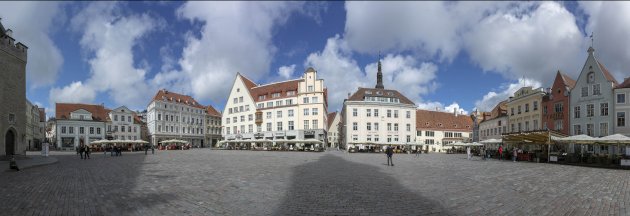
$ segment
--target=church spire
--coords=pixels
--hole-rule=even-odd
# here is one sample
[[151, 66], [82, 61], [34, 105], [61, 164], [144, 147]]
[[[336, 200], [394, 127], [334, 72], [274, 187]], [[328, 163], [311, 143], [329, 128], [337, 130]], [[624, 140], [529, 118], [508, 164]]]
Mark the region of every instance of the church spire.
[[384, 89], [384, 87], [382, 79], [382, 72], [381, 68], [380, 53], [379, 54], [378, 68], [377, 75], [377, 83], [375, 87], [375, 88], [380, 89]]

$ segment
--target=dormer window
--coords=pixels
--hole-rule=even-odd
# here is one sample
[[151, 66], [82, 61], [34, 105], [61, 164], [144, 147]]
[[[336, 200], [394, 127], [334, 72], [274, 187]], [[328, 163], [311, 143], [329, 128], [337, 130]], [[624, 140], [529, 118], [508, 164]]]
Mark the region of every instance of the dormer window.
[[381, 91], [377, 91], [376, 94], [378, 95], [382, 95], [382, 92]]
[[372, 91], [367, 90], [366, 89], [365, 94], [372, 94]]
[[389, 96], [393, 96], [393, 93], [392, 92], [388, 92], [387, 95]]

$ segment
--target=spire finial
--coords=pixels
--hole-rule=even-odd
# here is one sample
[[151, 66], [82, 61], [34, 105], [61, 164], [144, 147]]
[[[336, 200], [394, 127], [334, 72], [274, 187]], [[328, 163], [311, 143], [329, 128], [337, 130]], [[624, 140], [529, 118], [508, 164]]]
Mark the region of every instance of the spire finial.
[[593, 31], [590, 36], [591, 42], [591, 47], [595, 46], [594, 45], [594, 36]]
[[379, 50], [378, 68], [377, 71], [377, 83], [375, 87], [375, 88], [380, 89], [384, 89], [384, 86], [382, 81], [382, 77], [381, 60], [381, 55]]

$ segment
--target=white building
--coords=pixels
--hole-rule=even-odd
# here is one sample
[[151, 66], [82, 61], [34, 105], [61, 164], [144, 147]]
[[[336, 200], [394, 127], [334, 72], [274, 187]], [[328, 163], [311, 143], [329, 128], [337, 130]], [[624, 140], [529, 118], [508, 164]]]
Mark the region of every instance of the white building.
[[457, 112], [449, 113], [437, 111], [421, 110], [416, 110], [416, 139], [418, 144], [422, 144], [432, 152], [446, 152], [446, 149], [453, 147], [444, 145], [457, 142], [468, 142], [472, 140], [473, 126], [473, 122], [471, 116], [458, 114]]
[[188, 141], [188, 143], [194, 146], [200, 146], [204, 145], [205, 114], [205, 107], [199, 104], [195, 99], [190, 96], [175, 93], [162, 89], [157, 92], [147, 109], [147, 124], [150, 141], [153, 145], [159, 145], [160, 141], [172, 139], [176, 139]]
[[616, 121], [616, 115], [610, 112], [614, 102], [613, 97], [613, 88], [618, 85], [617, 81], [608, 71], [603, 64], [596, 59], [594, 55], [594, 49], [589, 46], [587, 59], [573, 89], [570, 93], [570, 113], [571, 135], [584, 134], [597, 137], [610, 135], [613, 131], [613, 126]]
[[334, 113], [329, 113], [327, 118], [328, 120], [327, 134], [328, 142], [328, 148], [334, 148], [338, 149], [339, 147], [339, 137], [340, 139], [339, 132], [339, 125], [341, 121], [341, 115], [338, 114], [338, 112], [332, 112]]
[[125, 106], [122, 106], [112, 110], [108, 114], [108, 121], [106, 122], [107, 132], [107, 137], [116, 140], [141, 140], [141, 122], [134, 112]]
[[502, 133], [508, 133], [508, 125], [507, 105], [507, 101], [502, 101], [494, 107], [492, 111], [488, 115], [484, 115], [484, 119], [479, 124], [479, 131], [480, 141], [492, 139], [502, 139]]
[[416, 110], [416, 106], [413, 102], [396, 90], [385, 89], [382, 83], [381, 61], [378, 65], [377, 80], [377, 84], [375, 88], [360, 88], [353, 94], [349, 98], [344, 101], [342, 112], [342, 127], [343, 139], [342, 148], [351, 151], [378, 151], [385, 145], [393, 145], [398, 148], [415, 146]]
[[205, 110], [206, 114], [206, 120], [205, 141], [206, 145], [201, 147], [213, 147], [211, 146], [217, 147], [218, 143], [221, 139], [222, 124], [221, 123], [222, 117], [221, 113], [216, 110], [213, 106], [207, 106]]
[[623, 83], [619, 84], [614, 90], [614, 96], [613, 94], [614, 102], [614, 119], [615, 117], [614, 126], [614, 133], [618, 134], [622, 134], [630, 137], [630, 126], [627, 121], [628, 115], [630, 115], [630, 78], [626, 78]]
[[66, 150], [72, 150], [82, 144], [89, 144], [91, 141], [104, 139], [106, 132], [105, 127], [107, 119], [107, 114], [111, 111], [107, 109], [102, 105], [80, 104], [60, 103], [56, 103], [56, 122], [54, 131], [56, 132], [57, 143], [57, 147]]
[[326, 141], [327, 113], [327, 94], [323, 79], [318, 79], [316, 71], [312, 68], [308, 68], [301, 78], [297, 79], [262, 85], [258, 85], [240, 74], [237, 74], [229, 96], [224, 109], [222, 123], [224, 127], [223, 135], [228, 147], [247, 148], [256, 147], [260, 148], [269, 147], [278, 147], [283, 146], [290, 149], [312, 150], [318, 147], [323, 147]]

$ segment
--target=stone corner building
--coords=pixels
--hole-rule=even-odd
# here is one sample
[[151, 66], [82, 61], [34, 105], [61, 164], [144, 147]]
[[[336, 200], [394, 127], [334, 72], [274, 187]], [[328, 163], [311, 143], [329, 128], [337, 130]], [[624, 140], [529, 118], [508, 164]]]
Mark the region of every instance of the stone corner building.
[[200, 147], [204, 145], [204, 134], [206, 107], [201, 105], [191, 96], [181, 94], [162, 89], [157, 92], [150, 103], [147, 108], [147, 125], [151, 145], [159, 145], [161, 141], [173, 139], [183, 140], [196, 147]]
[[26, 148], [25, 144], [26, 136], [25, 130], [26, 118], [26, 81], [25, 81], [27, 58], [27, 51], [28, 47], [21, 43], [15, 43], [15, 39], [12, 36], [12, 30], [4, 28], [0, 22], [0, 105], [0, 143], [0, 155], [25, 154]]

